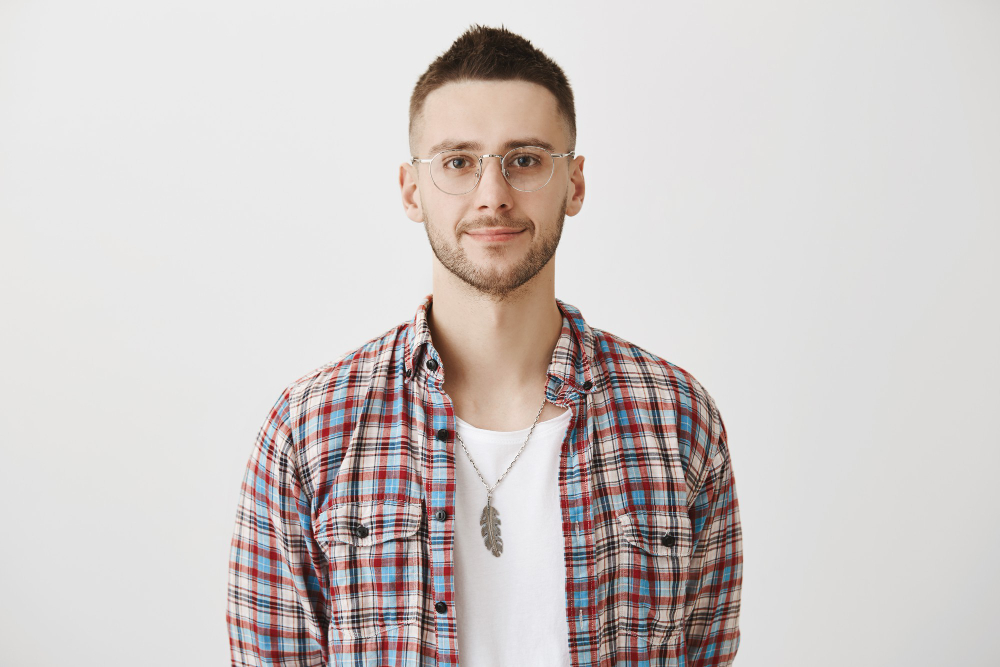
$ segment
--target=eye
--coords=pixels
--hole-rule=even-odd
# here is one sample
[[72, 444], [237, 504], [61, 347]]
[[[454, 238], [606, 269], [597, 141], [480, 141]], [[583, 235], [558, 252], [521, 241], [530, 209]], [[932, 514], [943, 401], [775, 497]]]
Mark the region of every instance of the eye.
[[532, 168], [542, 164], [542, 160], [540, 156], [532, 152], [521, 152], [513, 155], [510, 160], [509, 163], [511, 167], [521, 170]]
[[458, 172], [467, 171], [476, 167], [478, 162], [476, 157], [465, 153], [447, 153], [440, 157], [442, 168], [446, 171]]

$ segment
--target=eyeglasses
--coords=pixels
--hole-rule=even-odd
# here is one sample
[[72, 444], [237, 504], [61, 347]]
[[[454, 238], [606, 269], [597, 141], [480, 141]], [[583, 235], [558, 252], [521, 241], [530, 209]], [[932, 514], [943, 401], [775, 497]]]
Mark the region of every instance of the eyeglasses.
[[429, 159], [411, 157], [411, 163], [430, 163], [431, 179], [440, 190], [448, 194], [459, 195], [468, 193], [477, 187], [483, 171], [482, 162], [483, 158], [500, 158], [502, 175], [514, 189], [524, 192], [531, 192], [541, 189], [549, 182], [554, 171], [555, 158], [571, 157], [575, 155], [575, 151], [557, 154], [535, 146], [522, 146], [510, 150], [504, 155], [487, 154], [481, 155], [456, 149], [446, 149], [439, 152]]

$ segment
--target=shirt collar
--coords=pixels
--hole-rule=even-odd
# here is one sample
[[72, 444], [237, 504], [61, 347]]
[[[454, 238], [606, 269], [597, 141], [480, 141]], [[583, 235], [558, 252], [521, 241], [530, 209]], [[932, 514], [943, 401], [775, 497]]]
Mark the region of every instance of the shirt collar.
[[[599, 366], [592, 366], [595, 340], [594, 333], [577, 308], [556, 298], [557, 305], [563, 316], [561, 332], [553, 351], [547, 374], [550, 380], [555, 379], [563, 385], [562, 389], [585, 393], [591, 393], [599, 389], [603, 381]], [[404, 373], [406, 380], [412, 379], [419, 371], [439, 378], [438, 382], [443, 382], [442, 365], [441, 359], [433, 345], [427, 316], [432, 304], [433, 294], [428, 294], [417, 308], [413, 318], [405, 324], [404, 349]], [[428, 361], [433, 360], [432, 369], [426, 365]]]

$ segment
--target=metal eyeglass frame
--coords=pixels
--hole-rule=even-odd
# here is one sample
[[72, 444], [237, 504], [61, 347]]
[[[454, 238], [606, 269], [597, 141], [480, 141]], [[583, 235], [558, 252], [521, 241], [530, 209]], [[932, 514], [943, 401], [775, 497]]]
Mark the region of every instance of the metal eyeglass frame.
[[[506, 157], [513, 152], [526, 148], [533, 148], [543, 152], [548, 152], [544, 148], [536, 146], [519, 146], [509, 150], [504, 155], [490, 154], [477, 155], [478, 165], [476, 182], [470, 189], [462, 193], [451, 193], [443, 190], [433, 177], [433, 172], [429, 170], [432, 180], [437, 188], [446, 194], [460, 196], [473, 191], [481, 180], [483, 169], [483, 158], [495, 157], [501, 159], [501, 171], [506, 182], [514, 189], [523, 192], [533, 192], [542, 189], [549, 183], [554, 172], [554, 159], [552, 164], [548, 178], [544, 184], [532, 190], [522, 190], [513, 185], [508, 178], [509, 175], [506, 168]], [[428, 159], [423, 159], [411, 156], [411, 165], [415, 162], [422, 163], [431, 163], [438, 155], [448, 152], [458, 152], [469, 153], [462, 149], [445, 148]], [[575, 157], [575, 150], [567, 153], [548, 153], [552, 158]], [[468, 154], [475, 155], [473, 152]]]

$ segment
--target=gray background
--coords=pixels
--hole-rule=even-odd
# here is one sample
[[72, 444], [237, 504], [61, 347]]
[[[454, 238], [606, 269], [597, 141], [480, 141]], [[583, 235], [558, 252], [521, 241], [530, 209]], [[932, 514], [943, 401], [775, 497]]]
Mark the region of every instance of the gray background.
[[575, 90], [588, 190], [582, 214], [567, 220], [557, 260], [557, 296], [579, 308], [591, 324], [629, 339], [695, 374], [717, 401], [727, 426], [742, 516], [745, 553], [740, 667], [798, 665], [997, 665], [999, 511], [995, 491], [1000, 320], [997, 313], [1000, 157], [1000, 7], [996, 2], [765, 2], [560, 4], [401, 2], [347, 7], [331, 2], [0, 2], [0, 279], [2, 286], [0, 660], [5, 665], [228, 665], [225, 613], [227, 561], [240, 484], [255, 436], [273, 402], [288, 383], [408, 318], [430, 288], [430, 252], [422, 227], [404, 217], [395, 175], [407, 156], [407, 99], [419, 73], [472, 22], [506, 26], [530, 39], [564, 67]]

